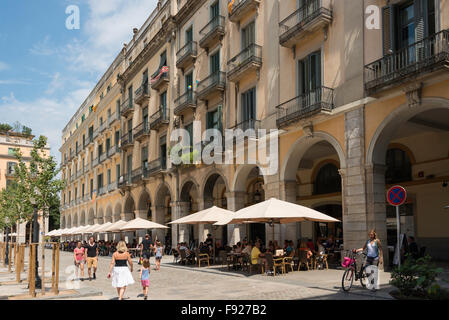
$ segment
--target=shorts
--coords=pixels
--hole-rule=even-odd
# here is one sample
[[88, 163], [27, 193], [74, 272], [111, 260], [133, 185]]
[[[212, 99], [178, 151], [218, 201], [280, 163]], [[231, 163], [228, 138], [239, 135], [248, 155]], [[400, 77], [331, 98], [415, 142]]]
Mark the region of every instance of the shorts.
[[143, 251], [142, 254], [143, 259], [150, 259], [151, 253], [150, 251]]
[[81, 264], [84, 265], [85, 263], [85, 261], [83, 260], [78, 260], [80, 261], [76, 260], [74, 262], [75, 266], [80, 266]]
[[162, 256], [156, 256], [155, 259], [159, 261], [162, 259]]
[[98, 260], [97, 257], [88, 257], [87, 260], [87, 265], [89, 269], [93, 267], [93, 268], [97, 268], [97, 264]]
[[373, 266], [378, 266], [379, 264], [379, 257], [366, 257], [366, 266], [375, 265]]
[[150, 285], [149, 279], [145, 279], [147, 280], [141, 280], [142, 287], [145, 288], [149, 287], [149, 283]]

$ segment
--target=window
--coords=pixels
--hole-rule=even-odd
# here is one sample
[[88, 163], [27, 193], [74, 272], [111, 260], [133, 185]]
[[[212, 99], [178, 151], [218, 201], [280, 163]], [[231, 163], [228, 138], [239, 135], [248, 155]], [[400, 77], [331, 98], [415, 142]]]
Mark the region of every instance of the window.
[[120, 177], [120, 164], [117, 164], [116, 167], [116, 180], [118, 181]]
[[13, 156], [17, 155], [16, 154], [16, 149], [14, 148], [8, 148], [8, 155]]
[[115, 142], [114, 140], [115, 146], [118, 146], [119, 144], [120, 137], [120, 133], [119, 131], [115, 131]]
[[315, 195], [341, 192], [341, 177], [336, 166], [331, 163], [329, 163], [321, 167], [315, 179], [314, 188], [314, 193]]
[[216, 129], [220, 131], [221, 132], [223, 131], [222, 124], [222, 105], [218, 106], [216, 110], [211, 111], [207, 113], [206, 125], [207, 129]]
[[133, 89], [132, 84], [128, 89], [128, 95], [129, 101], [128, 99], [129, 105], [130, 109], [131, 108], [133, 104], [132, 105], [133, 93]]
[[81, 196], [84, 196], [85, 194], [85, 184], [83, 183], [81, 187], [82, 187], [82, 192]]
[[167, 66], [167, 55], [165, 50], [160, 56], [160, 64], [159, 68], [164, 67], [162, 66]]
[[71, 191], [69, 191], [69, 197], [68, 195], [69, 201], [70, 203], [71, 199]]
[[99, 174], [97, 177], [97, 191], [98, 193], [103, 186], [103, 174]]
[[109, 150], [111, 146], [111, 140], [112, 139], [108, 138], [106, 140], [106, 152], [109, 152]]
[[98, 148], [98, 158], [100, 158], [102, 156], [103, 152], [103, 145], [99, 145]]
[[129, 156], [128, 154], [127, 161], [127, 172], [126, 172], [128, 177], [130, 177], [130, 176], [132, 172], [132, 154], [130, 154]]
[[210, 10], [211, 20], [219, 16], [219, 1], [217, 1], [211, 5]]
[[144, 170], [148, 169], [148, 147], [146, 146], [144, 146], [141, 151], [142, 167]]
[[88, 130], [88, 134], [91, 141], [93, 140], [93, 133], [94, 129], [93, 126], [90, 126]]
[[391, 149], [387, 151], [386, 162], [387, 169], [385, 174], [386, 184], [390, 184], [403, 182], [412, 180], [412, 175], [411, 162], [406, 152], [400, 149]]
[[116, 103], [116, 113], [117, 115], [120, 114], [120, 100], [117, 100]]
[[256, 118], [256, 88], [253, 88], [243, 93], [242, 94], [242, 122], [248, 122], [251, 120], [255, 120]]
[[189, 140], [189, 145], [192, 149], [193, 147], [193, 123], [191, 123], [185, 126], [185, 130], [188, 132], [190, 141]]
[[255, 22], [250, 22], [246, 27], [242, 29], [242, 34], [241, 32], [242, 38], [242, 49], [245, 49], [255, 43]]
[[10, 175], [14, 175], [15, 171], [15, 167], [18, 165], [14, 162], [8, 162], [7, 165], [7, 174]]
[[93, 187], [93, 179], [90, 179], [90, 196], [92, 199], [94, 190]]
[[132, 119], [129, 119], [128, 122], [127, 126], [128, 130], [128, 137], [131, 143], [132, 137]]
[[85, 115], [83, 114], [81, 118], [81, 121], [84, 122], [85, 120]]
[[111, 183], [111, 169], [108, 169], [107, 172], [107, 184], [110, 185]]
[[143, 126], [144, 133], [145, 132], [149, 131], [148, 130], [148, 107], [145, 107], [142, 112]]
[[86, 143], [85, 139], [85, 135], [83, 133], [82, 140], [83, 144], [83, 148], [85, 148], [85, 141]]
[[299, 61], [298, 70], [298, 80], [299, 84], [298, 87], [299, 91], [299, 95], [303, 95], [307, 93], [314, 92], [321, 87], [321, 52], [315, 52], [310, 55], [304, 59]]
[[220, 52], [218, 51], [210, 57], [210, 61], [211, 67], [210, 65], [211, 70], [211, 74], [214, 74], [220, 71]]

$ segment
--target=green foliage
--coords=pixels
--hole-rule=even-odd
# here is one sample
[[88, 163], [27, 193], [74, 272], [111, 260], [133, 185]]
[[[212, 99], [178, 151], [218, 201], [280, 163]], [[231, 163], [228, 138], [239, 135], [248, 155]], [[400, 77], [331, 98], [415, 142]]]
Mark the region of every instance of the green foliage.
[[26, 136], [31, 136], [32, 134], [32, 129], [28, 127], [24, 126], [22, 128], [22, 134], [24, 134]]
[[398, 289], [401, 296], [415, 296], [428, 297], [432, 291], [436, 295], [436, 292], [434, 287], [436, 278], [443, 270], [440, 268], [436, 268], [431, 262], [431, 257], [429, 256], [415, 260], [409, 255], [408, 255], [405, 261], [400, 267], [393, 270], [390, 283]]
[[12, 128], [13, 127], [6, 123], [0, 123], [0, 132], [4, 132], [5, 133], [11, 130]]

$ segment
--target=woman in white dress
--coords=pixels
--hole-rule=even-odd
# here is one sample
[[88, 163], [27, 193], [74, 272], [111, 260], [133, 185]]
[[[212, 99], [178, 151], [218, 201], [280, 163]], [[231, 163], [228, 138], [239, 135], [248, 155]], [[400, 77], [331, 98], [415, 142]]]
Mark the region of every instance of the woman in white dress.
[[131, 273], [133, 270], [133, 264], [125, 242], [124, 241], [120, 241], [117, 246], [117, 251], [113, 254], [108, 275], [108, 279], [112, 277], [112, 286], [116, 288], [119, 300], [123, 300], [123, 296], [126, 290], [127, 286], [134, 283], [134, 281]]

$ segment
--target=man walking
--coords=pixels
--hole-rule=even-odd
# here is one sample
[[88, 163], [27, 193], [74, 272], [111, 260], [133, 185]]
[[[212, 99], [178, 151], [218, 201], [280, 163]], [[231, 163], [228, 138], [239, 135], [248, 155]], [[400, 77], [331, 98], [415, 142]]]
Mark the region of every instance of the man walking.
[[98, 255], [99, 249], [98, 251], [98, 246], [94, 240], [93, 236], [89, 237], [89, 241], [86, 246], [85, 254], [87, 255], [87, 263], [88, 269], [89, 281], [93, 280], [92, 279], [91, 274], [91, 270], [93, 267], [93, 278], [95, 281], [96, 277], [96, 273], [98, 261]]
[[153, 248], [149, 234], [146, 234], [144, 239], [141, 244], [141, 257], [144, 259], [150, 259], [151, 252], [153, 249]]

